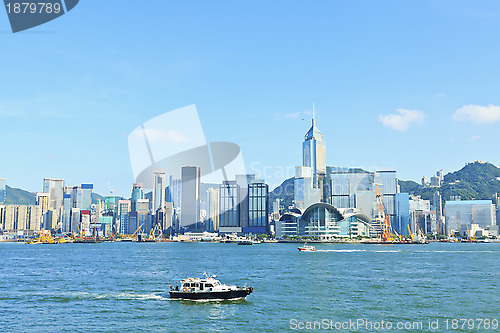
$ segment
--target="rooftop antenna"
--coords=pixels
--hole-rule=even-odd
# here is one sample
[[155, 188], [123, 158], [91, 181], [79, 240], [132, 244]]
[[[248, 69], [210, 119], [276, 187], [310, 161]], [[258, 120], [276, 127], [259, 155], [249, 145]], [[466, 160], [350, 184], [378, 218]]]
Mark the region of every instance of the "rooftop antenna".
[[110, 195], [111, 195], [115, 192], [114, 191], [111, 186], [110, 182], [108, 180], [108, 186], [110, 191]]
[[315, 123], [315, 113], [314, 102], [313, 102], [312, 117], [312, 124], [314, 127]]

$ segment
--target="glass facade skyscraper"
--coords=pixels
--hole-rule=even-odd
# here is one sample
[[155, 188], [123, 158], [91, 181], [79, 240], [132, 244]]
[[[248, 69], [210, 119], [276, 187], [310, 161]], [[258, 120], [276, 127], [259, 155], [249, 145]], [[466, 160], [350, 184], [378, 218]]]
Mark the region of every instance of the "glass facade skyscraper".
[[261, 181], [256, 180], [248, 185], [248, 227], [243, 229], [243, 232], [262, 233], [267, 233], [268, 217], [268, 192], [269, 190], [268, 185]]
[[326, 171], [326, 145], [322, 132], [315, 126], [314, 107], [313, 105], [313, 112], [312, 125], [308, 132], [306, 133], [303, 144], [303, 166], [312, 168], [313, 188], [322, 188], [322, 184]]
[[134, 183], [132, 192], [131, 197], [131, 205], [130, 210], [133, 211], [137, 211], [137, 202], [142, 199], [144, 199], [144, 192], [143, 185], [140, 183]]
[[238, 186], [235, 181], [223, 181], [223, 183], [220, 187], [220, 228], [227, 227], [239, 227], [239, 213], [238, 196], [239, 192], [238, 190]]
[[153, 181], [152, 204], [152, 212], [154, 215], [159, 208], [163, 209], [165, 200], [165, 173], [159, 170], [155, 170], [153, 174]]
[[323, 135], [320, 130], [316, 127], [314, 111], [314, 104], [313, 111], [312, 126], [305, 135], [302, 149], [303, 157], [303, 165], [300, 167], [296, 167], [294, 184], [295, 194], [295, 206], [303, 211], [312, 204], [319, 202], [324, 202], [328, 195], [325, 195], [326, 156], [326, 144]]

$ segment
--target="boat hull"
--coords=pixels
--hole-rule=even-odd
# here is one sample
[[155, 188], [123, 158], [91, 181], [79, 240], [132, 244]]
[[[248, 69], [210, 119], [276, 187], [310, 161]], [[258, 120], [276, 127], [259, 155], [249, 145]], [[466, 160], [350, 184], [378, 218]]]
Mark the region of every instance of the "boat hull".
[[199, 292], [193, 292], [171, 291], [169, 292], [170, 298], [174, 299], [195, 300], [225, 300], [244, 299], [253, 292], [253, 287], [246, 287], [235, 290], [223, 291]]

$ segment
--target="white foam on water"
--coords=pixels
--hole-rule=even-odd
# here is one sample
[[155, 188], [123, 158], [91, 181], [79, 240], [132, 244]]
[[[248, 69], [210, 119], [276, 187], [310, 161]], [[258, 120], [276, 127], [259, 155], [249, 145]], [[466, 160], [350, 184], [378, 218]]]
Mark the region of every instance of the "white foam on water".
[[346, 249], [344, 250], [317, 250], [314, 252], [336, 252], [343, 253], [360, 252], [364, 252], [367, 250], [351, 249]]

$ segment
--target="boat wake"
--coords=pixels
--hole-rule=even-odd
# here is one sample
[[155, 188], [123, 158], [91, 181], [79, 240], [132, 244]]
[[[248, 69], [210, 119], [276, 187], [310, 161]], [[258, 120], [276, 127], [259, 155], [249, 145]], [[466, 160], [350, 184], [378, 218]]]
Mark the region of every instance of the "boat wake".
[[169, 300], [168, 295], [160, 293], [155, 293], [141, 294], [124, 292], [120, 293], [98, 293], [76, 292], [72, 292], [68, 293], [64, 293], [55, 295], [44, 294], [45, 297], [49, 296], [54, 297], [63, 297], [69, 299], [93, 299], [98, 300], [105, 299], [128, 300]]
[[343, 250], [317, 250], [314, 252], [336, 252], [343, 253], [360, 252], [366, 252], [366, 250], [352, 249], [345, 249]]

